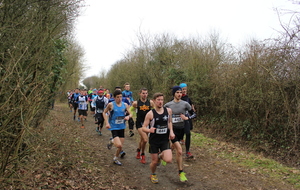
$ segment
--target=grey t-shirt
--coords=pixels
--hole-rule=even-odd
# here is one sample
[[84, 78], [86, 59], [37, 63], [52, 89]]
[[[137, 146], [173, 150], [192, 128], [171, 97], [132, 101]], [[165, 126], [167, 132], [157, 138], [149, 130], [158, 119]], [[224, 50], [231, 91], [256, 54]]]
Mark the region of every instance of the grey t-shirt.
[[179, 128], [183, 128], [184, 126], [184, 121], [180, 116], [181, 113], [185, 115], [186, 111], [190, 111], [192, 109], [190, 104], [188, 102], [180, 100], [179, 102], [176, 102], [173, 100], [164, 105], [164, 107], [170, 108], [172, 111], [172, 121], [173, 127], [178, 129]]

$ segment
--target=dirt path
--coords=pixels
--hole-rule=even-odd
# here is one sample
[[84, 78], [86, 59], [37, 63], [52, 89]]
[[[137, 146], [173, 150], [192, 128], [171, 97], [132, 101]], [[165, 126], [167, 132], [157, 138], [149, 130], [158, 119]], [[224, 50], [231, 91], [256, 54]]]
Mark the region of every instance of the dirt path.
[[81, 129], [79, 122], [72, 120], [72, 114], [64, 104], [57, 104], [51, 114], [55, 116], [60, 126], [65, 126], [67, 130], [72, 127], [72, 133], [67, 131], [69, 138], [74, 138], [76, 142], [80, 142], [85, 145], [78, 149], [80, 155], [79, 162], [65, 172], [62, 177], [69, 178], [63, 181], [65, 189], [160, 189], [166, 189], [170, 190], [179, 189], [228, 190], [237, 189], [242, 190], [255, 189], [259, 190], [268, 189], [294, 189], [289, 185], [283, 183], [285, 182], [272, 179], [267, 176], [263, 176], [255, 173], [248, 169], [237, 165], [227, 160], [221, 159], [194, 144], [192, 145], [191, 150], [195, 157], [194, 161], [184, 159], [184, 169], [187, 174], [188, 182], [184, 183], [180, 182], [177, 174], [177, 170], [175, 158], [175, 152], [173, 152], [173, 163], [166, 166], [159, 166], [157, 169], [159, 184], [152, 184], [149, 179], [150, 171], [149, 167], [150, 159], [149, 153], [146, 154], [147, 164], [142, 164], [135, 158], [138, 139], [138, 134], [136, 130], [133, 137], [128, 137], [128, 129], [125, 133], [125, 140], [124, 149], [126, 156], [120, 160], [124, 166], [118, 166], [113, 164], [112, 159], [116, 149], [108, 150], [106, 146], [111, 135], [107, 129], [103, 129], [103, 136], [96, 134], [94, 121], [93, 117], [89, 114], [85, 129]]

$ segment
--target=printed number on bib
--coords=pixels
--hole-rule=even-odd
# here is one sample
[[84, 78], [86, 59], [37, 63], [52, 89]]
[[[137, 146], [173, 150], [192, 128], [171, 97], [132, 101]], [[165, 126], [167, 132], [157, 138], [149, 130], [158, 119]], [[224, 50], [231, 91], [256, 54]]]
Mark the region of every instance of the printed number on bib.
[[124, 120], [125, 116], [120, 116], [116, 118], [115, 123], [116, 124], [120, 124], [124, 123]]
[[156, 130], [156, 134], [166, 134], [167, 132], [167, 128], [168, 130], [167, 126], [157, 126]]
[[176, 123], [183, 122], [182, 117], [181, 119], [180, 115], [173, 115], [172, 118], [172, 123]]

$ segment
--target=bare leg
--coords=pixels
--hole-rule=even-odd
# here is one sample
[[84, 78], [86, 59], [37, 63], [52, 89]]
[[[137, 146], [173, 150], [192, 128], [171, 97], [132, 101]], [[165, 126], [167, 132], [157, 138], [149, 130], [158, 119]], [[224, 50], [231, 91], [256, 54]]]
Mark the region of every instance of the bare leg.
[[182, 148], [179, 142], [178, 141], [174, 143], [173, 144], [176, 150], [176, 158], [178, 169], [179, 170], [183, 170], [183, 166], [182, 155]]

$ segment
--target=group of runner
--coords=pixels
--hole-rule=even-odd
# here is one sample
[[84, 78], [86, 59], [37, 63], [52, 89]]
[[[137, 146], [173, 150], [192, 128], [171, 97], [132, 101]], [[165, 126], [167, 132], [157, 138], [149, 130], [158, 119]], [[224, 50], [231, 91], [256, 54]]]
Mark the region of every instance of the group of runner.
[[[134, 135], [134, 122], [132, 118], [134, 112], [136, 112], [136, 120], [135, 124], [140, 138], [138, 145], [136, 157], [141, 163], [146, 164], [145, 150], [147, 142], [149, 142], [149, 152], [151, 156], [150, 168], [151, 172], [150, 179], [152, 183], [158, 183], [158, 179], [156, 173], [156, 167], [159, 165], [165, 165], [172, 162], [172, 149], [176, 149], [176, 159], [178, 170], [179, 179], [183, 182], [187, 181], [186, 174], [183, 170], [183, 151], [181, 145], [185, 134], [187, 139], [184, 142], [186, 149], [186, 158], [194, 158], [190, 151], [190, 146], [191, 136], [190, 131], [192, 128], [192, 119], [196, 117], [194, 106], [187, 94], [187, 84], [182, 83], [178, 86], [173, 86], [172, 91], [173, 99], [164, 105], [164, 95], [161, 93], [155, 93], [150, 101], [148, 97], [148, 91], [145, 87], [139, 90], [139, 99], [134, 101], [129, 83], [125, 83], [123, 92], [120, 87], [116, 87], [110, 98], [107, 98], [104, 93], [104, 89], [92, 90], [93, 96], [88, 95], [84, 89], [80, 94], [77, 88], [71, 96], [72, 105], [74, 109], [74, 114], [73, 119], [75, 120], [76, 111], [75, 106], [78, 105], [79, 118], [84, 129], [83, 122], [87, 115], [87, 102], [90, 101], [90, 105], [93, 109], [98, 126], [96, 130], [101, 135], [101, 131], [104, 124], [107, 129], [111, 131], [112, 136], [106, 148], [111, 149], [113, 145], [117, 148], [112, 161], [117, 165], [123, 165], [118, 159], [124, 157], [126, 153], [123, 150], [124, 139], [125, 135], [126, 121], [128, 121], [129, 131], [130, 138]], [[82, 109], [86, 109], [86, 113], [82, 111]]]
[[89, 107], [91, 112], [91, 113], [95, 118], [95, 122], [98, 126], [97, 125], [96, 131], [101, 135], [102, 135], [101, 130], [103, 126], [104, 119], [103, 118], [102, 111], [103, 113], [104, 108], [107, 104], [109, 99], [111, 99], [111, 94], [110, 94], [108, 89], [103, 89], [101, 86], [98, 90], [96, 89], [91, 89], [89, 90], [76, 88], [74, 91], [70, 90], [67, 92], [69, 108], [70, 108], [70, 112], [74, 111], [73, 116], [73, 120], [76, 120], [76, 114], [78, 110], [78, 121], [81, 122], [81, 128], [85, 128], [84, 123], [84, 121], [86, 121], [88, 113]]

